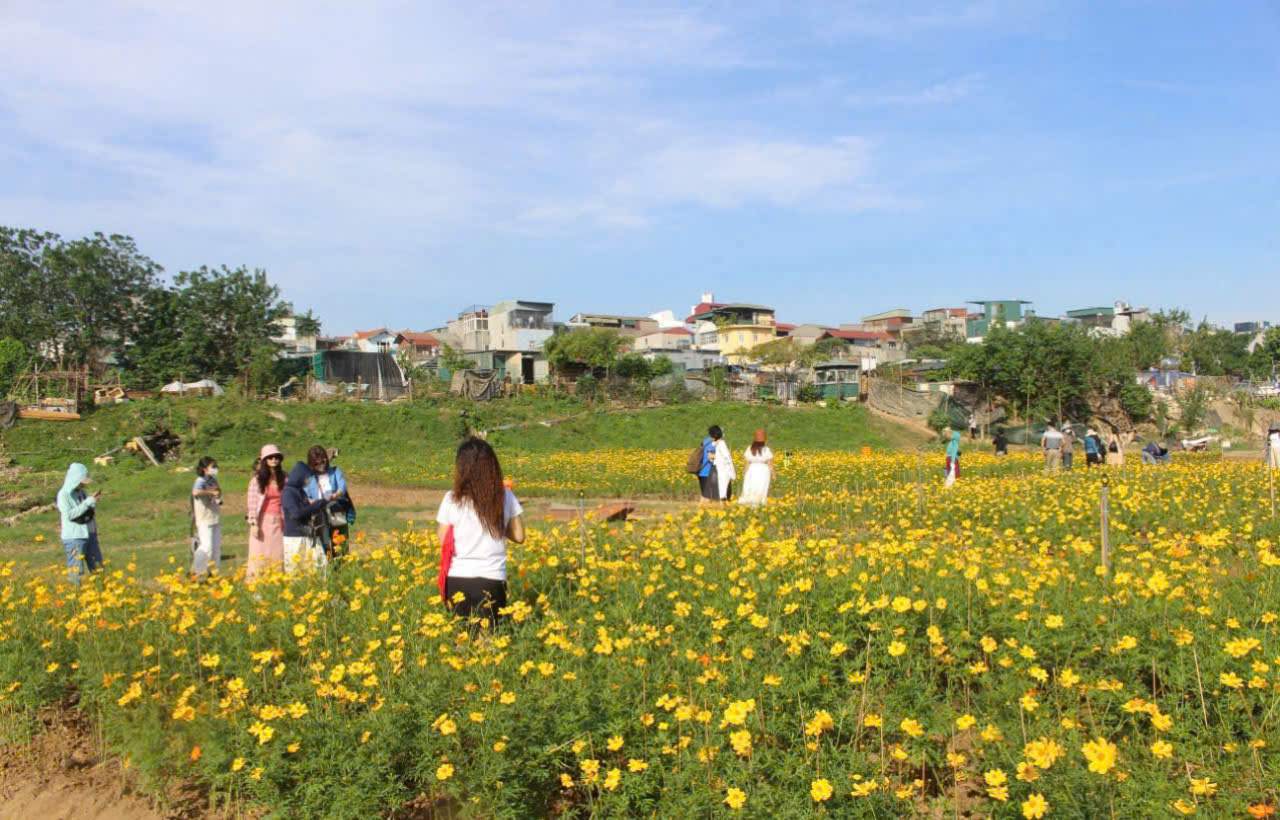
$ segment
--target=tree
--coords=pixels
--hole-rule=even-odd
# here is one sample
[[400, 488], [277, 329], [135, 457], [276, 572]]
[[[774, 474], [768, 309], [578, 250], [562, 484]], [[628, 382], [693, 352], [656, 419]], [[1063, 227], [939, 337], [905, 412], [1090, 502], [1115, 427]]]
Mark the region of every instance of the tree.
[[[295, 322], [295, 328], [298, 335], [305, 336], [319, 335], [321, 330], [321, 324], [318, 318], [314, 316], [310, 308], [304, 314], [294, 314]], [[291, 304], [288, 311], [292, 312]]]
[[30, 356], [24, 345], [15, 338], [1, 338], [0, 343], [0, 399], [4, 399], [11, 391], [18, 377], [28, 369], [30, 362]]
[[1253, 396], [1246, 389], [1237, 389], [1231, 395], [1231, 399], [1234, 409], [1236, 419], [1246, 434], [1252, 434], [1256, 416], [1256, 408]]
[[460, 351], [446, 342], [442, 342], [440, 356], [440, 365], [451, 374], [459, 372], [464, 372], [472, 367], [472, 362]]
[[167, 381], [177, 377], [209, 377], [225, 380], [248, 374], [252, 366], [257, 378], [266, 379], [261, 362], [268, 350], [274, 356], [278, 346], [272, 339], [280, 333], [278, 322], [288, 313], [288, 305], [279, 301], [279, 290], [268, 282], [265, 271], [223, 267], [216, 269], [203, 268], [177, 274], [174, 287], [153, 289], [137, 302], [133, 342], [122, 354], [131, 380]]
[[1188, 434], [1193, 433], [1200, 425], [1204, 419], [1207, 409], [1209, 397], [1208, 390], [1201, 385], [1197, 385], [1192, 388], [1181, 392], [1176, 398], [1180, 413], [1180, 427]]
[[761, 366], [781, 373], [788, 390], [788, 399], [796, 397], [791, 391], [796, 379], [796, 371], [808, 367], [828, 357], [831, 350], [830, 344], [819, 347], [818, 343], [808, 346], [799, 345], [792, 337], [780, 337], [756, 345], [748, 353], [749, 358]]
[[75, 365], [94, 365], [129, 344], [136, 315], [137, 302], [156, 286], [161, 267], [138, 251], [133, 240], [127, 236], [98, 234], [67, 242], [56, 234], [0, 227], [0, 326], [0, 335], [18, 339], [31, 353]]
[[554, 372], [563, 373], [576, 369], [585, 369], [593, 371], [610, 371], [617, 359], [623, 341], [616, 331], [599, 328], [556, 334], [546, 341], [542, 350]]

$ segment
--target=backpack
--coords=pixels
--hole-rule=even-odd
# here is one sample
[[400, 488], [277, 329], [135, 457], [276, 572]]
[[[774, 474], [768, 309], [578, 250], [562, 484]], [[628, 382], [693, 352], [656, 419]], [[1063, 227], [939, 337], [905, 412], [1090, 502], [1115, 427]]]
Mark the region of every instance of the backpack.
[[704, 447], [700, 444], [691, 452], [687, 460], [686, 468], [687, 472], [697, 475], [701, 470], [704, 456]]

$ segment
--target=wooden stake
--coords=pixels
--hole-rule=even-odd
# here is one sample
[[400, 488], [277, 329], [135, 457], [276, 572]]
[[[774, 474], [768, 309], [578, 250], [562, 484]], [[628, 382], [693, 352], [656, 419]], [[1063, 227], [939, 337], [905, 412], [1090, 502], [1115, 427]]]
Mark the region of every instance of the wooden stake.
[[1269, 481], [1270, 507], [1270, 515], [1273, 520], [1276, 514], [1275, 493], [1275, 486], [1274, 473], [1277, 466], [1269, 464], [1270, 458], [1270, 452], [1268, 449], [1268, 458], [1266, 462]]
[[1111, 553], [1109, 537], [1109, 476], [1103, 475], [1100, 499], [1101, 560], [1105, 575], [1109, 579], [1111, 572]]

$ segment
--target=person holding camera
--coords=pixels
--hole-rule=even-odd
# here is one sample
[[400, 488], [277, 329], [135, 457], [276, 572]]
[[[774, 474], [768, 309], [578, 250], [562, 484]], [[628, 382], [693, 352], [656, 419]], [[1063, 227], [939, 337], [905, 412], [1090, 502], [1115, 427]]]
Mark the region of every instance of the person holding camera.
[[86, 571], [97, 571], [103, 564], [96, 521], [96, 504], [101, 495], [101, 491], [90, 494], [84, 488], [91, 480], [87, 467], [80, 463], [72, 463], [68, 468], [63, 484], [56, 497], [56, 504], [61, 518], [61, 539], [64, 546], [69, 578], [72, 582], [78, 584]]

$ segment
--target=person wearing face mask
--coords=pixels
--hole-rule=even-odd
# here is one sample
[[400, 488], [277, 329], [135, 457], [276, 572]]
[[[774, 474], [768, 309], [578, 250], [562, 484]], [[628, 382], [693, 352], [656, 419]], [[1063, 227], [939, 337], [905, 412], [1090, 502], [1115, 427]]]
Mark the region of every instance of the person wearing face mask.
[[220, 515], [222, 503], [222, 491], [218, 482], [218, 465], [214, 459], [206, 456], [199, 460], [196, 469], [196, 476], [191, 493], [192, 522], [194, 533], [194, 546], [191, 571], [198, 578], [220, 570], [221, 550], [221, 536]]

